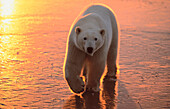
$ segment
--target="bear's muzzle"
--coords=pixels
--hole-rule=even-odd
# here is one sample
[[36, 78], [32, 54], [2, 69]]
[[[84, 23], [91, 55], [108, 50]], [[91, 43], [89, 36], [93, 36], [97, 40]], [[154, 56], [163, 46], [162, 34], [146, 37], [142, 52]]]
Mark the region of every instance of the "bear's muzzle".
[[92, 47], [88, 47], [87, 50], [87, 51], [89, 54], [93, 53], [93, 48]]

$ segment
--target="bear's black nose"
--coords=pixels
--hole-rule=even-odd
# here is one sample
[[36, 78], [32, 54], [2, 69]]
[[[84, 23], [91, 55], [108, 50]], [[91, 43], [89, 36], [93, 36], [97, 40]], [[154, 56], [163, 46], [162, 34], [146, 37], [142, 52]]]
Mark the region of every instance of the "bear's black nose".
[[93, 48], [92, 47], [88, 47], [87, 50], [87, 52], [91, 54], [93, 52]]

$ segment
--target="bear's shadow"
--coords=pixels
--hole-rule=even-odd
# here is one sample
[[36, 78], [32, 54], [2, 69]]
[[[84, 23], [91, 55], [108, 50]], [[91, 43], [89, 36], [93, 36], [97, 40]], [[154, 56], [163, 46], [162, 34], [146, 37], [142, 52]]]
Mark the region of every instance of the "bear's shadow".
[[64, 104], [63, 108], [66, 109], [73, 109], [71, 108], [76, 109], [102, 109], [104, 108], [109, 109], [113, 109], [115, 108], [115, 104], [116, 104], [115, 98], [117, 95], [115, 89], [116, 91], [115, 87], [117, 83], [117, 81], [109, 81], [105, 80], [103, 83], [103, 90], [101, 90], [101, 91], [97, 93], [89, 92], [85, 92], [81, 95], [78, 95], [74, 94], [69, 97]]

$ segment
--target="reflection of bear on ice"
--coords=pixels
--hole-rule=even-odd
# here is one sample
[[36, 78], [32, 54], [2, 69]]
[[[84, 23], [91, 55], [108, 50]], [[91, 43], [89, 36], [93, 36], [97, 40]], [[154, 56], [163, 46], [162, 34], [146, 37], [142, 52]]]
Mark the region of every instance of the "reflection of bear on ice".
[[[106, 63], [107, 65], [107, 73], [106, 77], [110, 79], [112, 78], [116, 78], [116, 63], [118, 44], [118, 29], [116, 20], [115, 16], [111, 10], [105, 6], [101, 5], [92, 5], [85, 10], [75, 21], [70, 30], [68, 39], [67, 44], [67, 49], [66, 54], [65, 63], [64, 67], [65, 77], [70, 87], [75, 93], [79, 93], [84, 91], [85, 86], [87, 91], [92, 91], [97, 92], [99, 91], [100, 79], [105, 69]], [[85, 74], [86, 79], [86, 83], [85, 84], [80, 76], [81, 75], [81, 71], [85, 71], [82, 73]]]

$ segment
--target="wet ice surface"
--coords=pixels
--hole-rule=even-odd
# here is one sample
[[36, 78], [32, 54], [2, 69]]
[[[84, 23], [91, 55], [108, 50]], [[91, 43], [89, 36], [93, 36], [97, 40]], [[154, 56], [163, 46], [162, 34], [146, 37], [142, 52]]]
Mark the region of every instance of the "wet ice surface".
[[[101, 1], [99, 2], [109, 5], [115, 12], [119, 21], [120, 27], [120, 44], [119, 61], [120, 71], [118, 75], [119, 77], [117, 82], [106, 82], [102, 85], [102, 89], [100, 93], [89, 94], [89, 93], [79, 96], [72, 94], [63, 77], [63, 71], [62, 71], [65, 53], [66, 43], [68, 32], [71, 24], [79, 13], [90, 1], [61, 1], [49, 0], [49, 2], [37, 0], [38, 1], [31, 0], [28, 2], [20, 0], [14, 0], [16, 1], [9, 6], [14, 10], [10, 15], [5, 15], [1, 14], [0, 21], [1, 25], [0, 32], [0, 108], [78, 108], [88, 108], [92, 109], [99, 108], [114, 108], [123, 109], [127, 108], [134, 109], [165, 109], [170, 108], [169, 74], [170, 68], [170, 49], [170, 34], [169, 30], [170, 26], [170, 16], [168, 12], [170, 11], [169, 2], [164, 0], [156, 1], [151, 0], [145, 1], [118, 1], [120, 2]], [[4, 13], [2, 7], [0, 13]]]
[[[23, 45], [17, 44], [17, 46], [21, 46], [22, 48], [14, 50], [10, 49], [4, 52], [13, 52], [12, 56], [16, 55], [17, 59], [8, 59], [4, 62], [1, 62], [1, 95], [0, 93], [1, 101], [1, 106], [14, 107], [20, 108], [21, 107], [39, 107], [41, 108], [54, 106], [55, 107], [62, 107], [63, 101], [64, 103], [63, 99], [69, 95], [66, 94], [72, 94], [68, 91], [70, 90], [65, 90], [68, 88], [65, 83], [63, 79], [62, 69], [64, 54], [64, 49], [56, 52], [55, 48], [56, 48], [57, 45], [57, 49], [62, 49], [58, 43], [62, 41], [62, 37], [60, 40], [51, 40], [55, 37], [49, 34], [47, 35], [49, 36], [43, 35], [40, 37], [36, 35], [34, 35], [34, 39], [32, 39], [32, 35], [25, 38], [29, 42], [31, 42], [31, 44], [25, 44]], [[45, 38], [50, 37], [51, 37], [50, 42]], [[12, 38], [15, 37], [16, 36], [12, 36]], [[24, 41], [22, 40], [21, 44]], [[44, 42], [48, 42], [48, 43], [44, 43]], [[47, 44], [49, 43], [53, 43], [51, 44]], [[34, 42], [31, 41], [36, 41]]]

